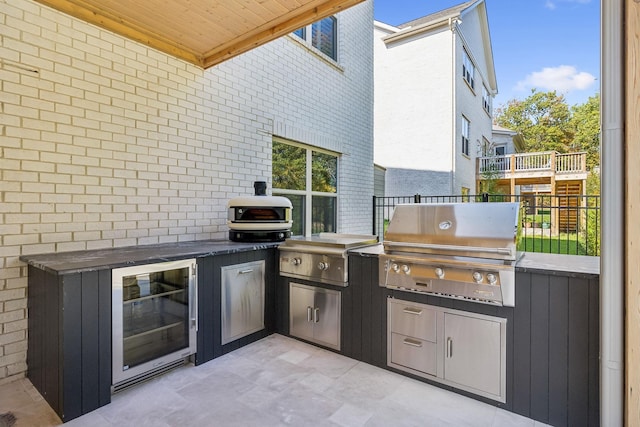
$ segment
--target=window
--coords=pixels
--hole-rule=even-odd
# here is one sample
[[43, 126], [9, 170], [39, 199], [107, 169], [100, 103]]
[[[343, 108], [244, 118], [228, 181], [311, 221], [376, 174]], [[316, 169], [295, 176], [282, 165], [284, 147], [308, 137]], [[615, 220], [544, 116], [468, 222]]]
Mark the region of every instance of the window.
[[465, 81], [469, 84], [472, 89], [474, 89], [475, 67], [468, 54], [466, 50], [463, 50], [463, 77]]
[[292, 235], [303, 235], [337, 231], [337, 170], [338, 158], [335, 154], [299, 144], [292, 143], [274, 139], [272, 153], [272, 172], [273, 194], [284, 196], [290, 199], [293, 205], [292, 216], [293, 223], [292, 228]]
[[306, 27], [303, 27], [293, 32], [293, 34], [297, 35], [299, 37], [304, 40], [306, 39]]
[[462, 119], [462, 143], [461, 150], [462, 148], [462, 153], [468, 156], [469, 154], [470, 127], [470, 123], [468, 119], [467, 118], [463, 116]]
[[482, 102], [484, 110], [490, 115], [492, 114], [492, 99], [489, 90], [485, 87], [487, 86], [483, 85], [483, 89]]
[[496, 146], [494, 152], [496, 156], [504, 156], [506, 153], [506, 148], [503, 144], [503, 146]]
[[482, 156], [490, 156], [492, 153], [492, 147], [490, 142], [484, 137], [483, 137], [481, 153]]
[[337, 60], [337, 17], [331, 16], [315, 22], [309, 26], [301, 28], [292, 33], [304, 40], [312, 46], [333, 60]]

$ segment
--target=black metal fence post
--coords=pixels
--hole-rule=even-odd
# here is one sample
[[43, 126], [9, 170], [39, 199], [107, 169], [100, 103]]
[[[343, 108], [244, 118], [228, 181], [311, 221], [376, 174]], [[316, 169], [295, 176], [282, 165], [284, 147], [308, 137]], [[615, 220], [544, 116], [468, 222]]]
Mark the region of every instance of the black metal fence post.
[[374, 194], [373, 197], [373, 203], [372, 207], [373, 213], [372, 220], [373, 218], [372, 227], [372, 232], [373, 236], [378, 234], [377, 229], [377, 198]]

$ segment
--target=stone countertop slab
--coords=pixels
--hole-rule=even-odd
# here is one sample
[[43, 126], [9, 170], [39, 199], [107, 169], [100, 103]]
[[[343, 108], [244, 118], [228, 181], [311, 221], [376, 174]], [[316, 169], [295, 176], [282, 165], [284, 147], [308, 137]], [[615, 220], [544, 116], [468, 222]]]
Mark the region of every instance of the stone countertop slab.
[[124, 267], [136, 265], [177, 260], [195, 257], [200, 257], [266, 249], [276, 247], [280, 242], [243, 243], [226, 240], [201, 240], [199, 241], [175, 242], [170, 243], [90, 250], [54, 253], [29, 255], [21, 255], [19, 260], [42, 270], [58, 274], [66, 274]]
[[600, 272], [600, 257], [576, 255], [524, 252], [516, 264], [516, 271], [529, 272], [542, 272], [549, 274], [577, 277], [578, 276], [599, 276]]

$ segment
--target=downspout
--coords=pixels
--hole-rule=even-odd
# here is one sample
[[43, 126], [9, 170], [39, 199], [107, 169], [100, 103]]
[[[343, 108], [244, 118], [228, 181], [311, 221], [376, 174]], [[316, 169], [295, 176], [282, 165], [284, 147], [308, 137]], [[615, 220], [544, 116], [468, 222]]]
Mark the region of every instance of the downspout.
[[451, 99], [452, 123], [452, 137], [453, 139], [451, 157], [450, 186], [450, 194], [455, 195], [455, 177], [456, 155], [457, 146], [456, 121], [457, 112], [456, 109], [457, 104], [456, 99], [457, 94], [456, 89], [457, 74], [456, 63], [456, 37], [455, 26], [456, 20], [451, 17], [448, 20], [450, 30], [452, 34], [451, 61], [451, 66], [452, 86], [451, 91], [452, 95]]
[[[624, 107], [625, 99], [623, 75], [625, 54], [623, 50], [624, 12], [623, 6], [624, 0], [601, 0], [601, 136], [601, 218], [600, 297], [600, 425], [605, 426], [622, 426], [624, 422], [625, 385], [624, 380], [624, 244], [624, 161]], [[627, 420], [632, 424], [637, 420]]]

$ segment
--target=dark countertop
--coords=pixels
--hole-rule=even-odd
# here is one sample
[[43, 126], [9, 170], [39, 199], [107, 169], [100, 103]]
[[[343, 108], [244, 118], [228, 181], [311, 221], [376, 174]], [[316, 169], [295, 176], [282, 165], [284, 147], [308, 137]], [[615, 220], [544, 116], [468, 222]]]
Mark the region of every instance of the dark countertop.
[[20, 255], [20, 260], [32, 266], [52, 273], [65, 274], [116, 268], [135, 265], [191, 258], [258, 250], [276, 247], [281, 242], [247, 243], [234, 242], [227, 240], [201, 240], [199, 241], [177, 242], [160, 244], [68, 252], [28, 255]]
[[[570, 276], [599, 276], [600, 272], [600, 257], [544, 253], [524, 252], [516, 263], [516, 271], [525, 272], [543, 272], [547, 274]], [[377, 256], [384, 253], [384, 249], [382, 244], [363, 248], [355, 249], [349, 252], [365, 256]]]

